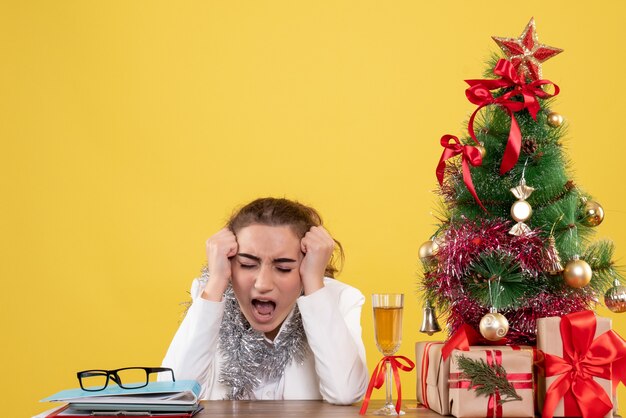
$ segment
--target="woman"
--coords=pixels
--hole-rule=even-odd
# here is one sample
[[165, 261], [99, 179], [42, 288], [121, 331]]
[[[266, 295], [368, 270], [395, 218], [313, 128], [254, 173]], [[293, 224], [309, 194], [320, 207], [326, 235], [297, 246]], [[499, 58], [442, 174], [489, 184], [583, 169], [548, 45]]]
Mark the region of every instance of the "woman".
[[[199, 279], [194, 280], [191, 291], [193, 302], [171, 344], [162, 365], [173, 368], [177, 379], [193, 379], [202, 383], [202, 399], [323, 399], [334, 404], [351, 404], [363, 396], [367, 383], [367, 371], [364, 347], [361, 338], [360, 318], [364, 297], [358, 290], [333, 279], [335, 242], [322, 225], [321, 217], [314, 209], [286, 199], [262, 198], [249, 203], [233, 215], [226, 227], [207, 240], [208, 265]], [[342, 247], [337, 244], [337, 251], [343, 259]]]

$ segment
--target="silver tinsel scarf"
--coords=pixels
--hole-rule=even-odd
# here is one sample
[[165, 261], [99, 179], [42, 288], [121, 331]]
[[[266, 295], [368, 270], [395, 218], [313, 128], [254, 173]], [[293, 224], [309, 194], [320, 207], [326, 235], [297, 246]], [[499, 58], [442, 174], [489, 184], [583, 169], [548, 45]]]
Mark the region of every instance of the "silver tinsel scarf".
[[309, 349], [300, 314], [296, 304], [292, 315], [272, 344], [265, 340], [263, 333], [253, 329], [245, 318], [234, 295], [233, 290], [230, 286], [224, 294], [225, 304], [225, 310], [220, 329], [219, 340], [219, 348], [224, 357], [225, 361], [220, 372], [219, 382], [230, 388], [226, 398], [233, 400], [254, 399], [254, 390], [263, 382], [274, 382], [282, 376], [287, 365], [294, 361], [302, 363]]

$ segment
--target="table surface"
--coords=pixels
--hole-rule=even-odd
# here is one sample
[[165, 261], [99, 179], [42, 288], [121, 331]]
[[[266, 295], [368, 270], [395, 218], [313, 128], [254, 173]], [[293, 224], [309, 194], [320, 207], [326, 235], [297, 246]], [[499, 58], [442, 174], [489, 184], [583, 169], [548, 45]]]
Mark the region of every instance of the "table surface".
[[[202, 401], [201, 405], [205, 408], [193, 417], [196, 418], [247, 417], [296, 417], [300, 418], [315, 417], [333, 417], [337, 418], [346, 417], [359, 418], [360, 403], [349, 406], [342, 406], [332, 405], [322, 401], [307, 401], [291, 400], [289, 401]], [[407, 413], [403, 417], [437, 418], [442, 416], [428, 409], [422, 407], [418, 408], [415, 400], [403, 401], [402, 409]], [[373, 412], [385, 403], [381, 400], [372, 400], [369, 405], [368, 411], [363, 417], [374, 417]]]

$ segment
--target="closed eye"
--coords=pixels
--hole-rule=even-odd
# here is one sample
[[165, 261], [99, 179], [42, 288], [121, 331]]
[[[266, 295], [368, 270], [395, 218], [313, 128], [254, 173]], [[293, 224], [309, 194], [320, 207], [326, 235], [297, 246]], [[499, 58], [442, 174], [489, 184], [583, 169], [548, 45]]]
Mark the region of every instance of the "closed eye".
[[290, 272], [294, 269], [290, 268], [280, 267], [276, 267], [277, 270], [281, 272], [286, 273]]
[[256, 267], [256, 264], [245, 264], [240, 262], [239, 265], [240, 263], [241, 268], [246, 269], [252, 269]]

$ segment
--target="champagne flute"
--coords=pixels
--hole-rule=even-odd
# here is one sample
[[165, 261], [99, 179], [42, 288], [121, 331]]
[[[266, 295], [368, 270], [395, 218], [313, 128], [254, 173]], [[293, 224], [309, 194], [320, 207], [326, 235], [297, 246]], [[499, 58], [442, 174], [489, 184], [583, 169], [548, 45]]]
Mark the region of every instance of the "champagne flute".
[[[373, 294], [372, 298], [374, 321], [376, 343], [379, 350], [384, 356], [391, 356], [395, 354], [401, 345], [402, 329], [403, 294]], [[385, 382], [386, 390], [386, 398], [385, 405], [380, 409], [374, 412], [375, 415], [402, 415], [405, 411], [396, 412], [392, 397], [392, 370], [390, 362], [387, 360]]]

